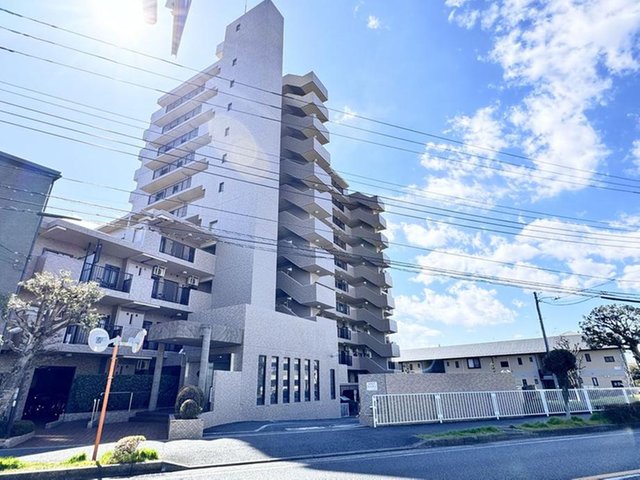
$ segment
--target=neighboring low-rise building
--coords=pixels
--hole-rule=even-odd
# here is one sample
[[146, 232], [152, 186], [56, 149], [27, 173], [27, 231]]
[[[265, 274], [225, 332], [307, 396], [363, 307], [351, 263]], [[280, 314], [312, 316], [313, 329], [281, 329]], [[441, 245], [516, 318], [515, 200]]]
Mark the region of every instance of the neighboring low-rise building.
[[22, 278], [27, 260], [30, 254], [30, 250], [35, 240], [42, 217], [40, 214], [47, 204], [48, 196], [53, 184], [60, 176], [60, 172], [42, 166], [0, 151], [0, 175], [2, 179], [0, 183], [0, 273], [0, 294], [8, 295], [16, 292], [17, 284]]
[[[542, 359], [546, 353], [544, 340], [539, 338], [505, 341], [403, 350], [402, 354], [398, 361], [405, 373], [498, 373], [503, 372], [512, 374], [518, 388], [554, 388], [553, 376], [549, 372], [545, 372], [542, 365]], [[567, 340], [572, 348], [576, 345], [580, 345], [580, 351], [577, 357], [583, 387], [588, 388], [625, 387], [630, 385], [624, 353], [619, 347], [606, 347], [596, 350], [589, 348], [584, 342], [579, 334], [568, 334], [563, 336], [549, 337], [548, 341], [551, 348], [556, 348], [563, 339]]]

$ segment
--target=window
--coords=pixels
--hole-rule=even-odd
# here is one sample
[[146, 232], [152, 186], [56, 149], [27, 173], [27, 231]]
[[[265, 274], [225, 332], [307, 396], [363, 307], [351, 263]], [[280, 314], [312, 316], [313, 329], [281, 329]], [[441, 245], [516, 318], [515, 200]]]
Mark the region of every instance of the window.
[[169, 211], [169, 213], [174, 215], [178, 217], [185, 217], [187, 214], [187, 205], [184, 205], [184, 206], [177, 208], [173, 210]]
[[335, 287], [340, 290], [343, 291], [348, 292], [349, 288], [349, 285], [347, 281], [343, 279], [336, 279], [335, 282]]
[[459, 362], [460, 361], [455, 361], [455, 368], [459, 368], [460, 367]]
[[230, 130], [230, 129], [231, 128], [227, 127], [226, 126], [224, 136], [229, 136]]
[[315, 359], [313, 369], [313, 379], [314, 401], [320, 401], [320, 368], [319, 361]]
[[198, 127], [189, 132], [177, 138], [166, 144], [159, 147], [157, 151], [157, 156], [161, 155], [194, 138], [198, 136]]
[[615, 358], [612, 356], [604, 356], [604, 361], [607, 363], [613, 363], [615, 362]]
[[450, 362], [448, 360], [446, 363], [447, 368], [448, 367], [450, 366]]
[[592, 382], [593, 386], [599, 386], [599, 382], [597, 378], [596, 377], [592, 377]]
[[230, 80], [230, 85], [229, 83], [230, 88], [233, 88], [235, 83], [235, 80]]
[[346, 226], [344, 222], [335, 216], [334, 215], [332, 219], [334, 224], [339, 228], [343, 230], [345, 230], [345, 229]]
[[336, 310], [340, 313], [342, 313], [348, 315], [350, 314], [350, 309], [349, 305], [346, 304], [341, 302], [336, 302]]
[[191, 262], [195, 261], [194, 260], [195, 254], [195, 248], [174, 240], [172, 240], [166, 237], [161, 237], [160, 248], [160, 252]]
[[224, 163], [227, 161], [228, 154], [226, 153], [224, 153], [221, 158], [221, 162]]
[[590, 362], [592, 361], [591, 356], [589, 353], [585, 353], [584, 355], [584, 359], [585, 357], [586, 362]]
[[311, 362], [309, 359], [305, 359], [304, 366], [304, 401], [311, 401]]
[[624, 386], [623, 382], [619, 380], [612, 380], [611, 383], [612, 387], [617, 388], [623, 388]]
[[218, 188], [218, 192], [221, 193], [224, 191], [224, 182], [220, 182]]
[[279, 358], [275, 356], [271, 359], [270, 385], [270, 404], [278, 404], [278, 385], [279, 363]]
[[336, 399], [336, 376], [335, 369], [330, 369], [330, 391], [331, 399], [334, 400]]
[[468, 358], [467, 361], [467, 367], [470, 369], [477, 369], [481, 368], [481, 363], [479, 358]]
[[336, 258], [334, 261], [335, 266], [336, 266], [344, 270], [347, 270], [348, 266], [347, 262], [344, 261]]
[[522, 379], [522, 384], [523, 386], [527, 386], [528, 384], [527, 379]]
[[509, 368], [509, 362], [507, 361], [501, 361], [500, 363], [500, 367], [503, 368]]
[[200, 86], [184, 95], [168, 105], [166, 107], [165, 111], [168, 112], [190, 99], [193, 98], [205, 90], [204, 84]]
[[171, 130], [179, 125], [192, 118], [200, 113], [202, 109], [202, 105], [199, 106], [188, 112], [180, 116], [171, 122], [166, 125], [162, 128], [162, 133], [166, 133], [167, 131]]
[[237, 32], [239, 32], [241, 27], [241, 24], [237, 24], [235, 30]]
[[539, 384], [539, 380], [538, 379], [534, 379], [534, 382], [537, 386]]
[[166, 174], [189, 163], [193, 162], [195, 159], [195, 152], [190, 152], [190, 153], [166, 165], [159, 169], [154, 171], [153, 175], [153, 179], [157, 178]]
[[232, 66], [236, 66], [237, 62], [237, 58], [234, 58], [232, 61]]
[[290, 403], [290, 357], [284, 357], [282, 364], [283, 368], [282, 379], [282, 402], [286, 404], [286, 403]]
[[529, 358], [529, 362], [532, 363], [533, 363], [533, 357], [530, 356]]
[[521, 357], [518, 357], [517, 359], [518, 365], [523, 365], [523, 362]]
[[230, 111], [232, 108], [232, 103], [228, 103], [227, 107], [227, 111]]
[[294, 361], [294, 402], [300, 402], [301, 397], [300, 392], [301, 362], [297, 357]]
[[258, 359], [258, 371], [257, 388], [257, 392], [256, 405], [265, 405], [265, 391], [266, 369], [266, 355], [260, 355]]

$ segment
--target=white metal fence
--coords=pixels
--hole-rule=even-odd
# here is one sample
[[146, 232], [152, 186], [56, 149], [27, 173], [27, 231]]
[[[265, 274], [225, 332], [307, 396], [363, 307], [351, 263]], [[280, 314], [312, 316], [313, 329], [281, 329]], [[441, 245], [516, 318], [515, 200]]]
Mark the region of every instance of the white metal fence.
[[[548, 415], [564, 413], [565, 408], [561, 390], [517, 390], [513, 391], [397, 394], [373, 395], [372, 401], [373, 426], [437, 422], [476, 419]], [[571, 413], [584, 413], [602, 409], [605, 405], [624, 404], [640, 400], [640, 388], [602, 388], [600, 389], [573, 389], [569, 391], [569, 406]]]

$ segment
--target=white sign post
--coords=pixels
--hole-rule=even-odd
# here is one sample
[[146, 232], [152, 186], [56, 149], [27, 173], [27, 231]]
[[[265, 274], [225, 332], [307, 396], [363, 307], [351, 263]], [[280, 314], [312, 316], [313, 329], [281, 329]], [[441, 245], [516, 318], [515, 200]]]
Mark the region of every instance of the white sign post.
[[113, 378], [118, 351], [120, 346], [130, 346], [133, 353], [139, 352], [142, 348], [147, 331], [143, 328], [135, 337], [131, 337], [126, 341], [122, 341], [121, 336], [116, 336], [111, 340], [107, 331], [101, 328], [95, 328], [89, 333], [88, 344], [92, 351], [99, 352], [103, 352], [111, 344], [113, 344], [113, 348], [105, 392], [93, 451], [92, 460], [96, 461], [108, 404], [109, 395]]

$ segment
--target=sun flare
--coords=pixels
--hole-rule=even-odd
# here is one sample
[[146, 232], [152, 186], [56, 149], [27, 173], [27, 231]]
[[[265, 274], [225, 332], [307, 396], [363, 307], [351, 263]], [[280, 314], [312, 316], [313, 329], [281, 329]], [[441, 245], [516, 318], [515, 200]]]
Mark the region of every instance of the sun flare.
[[106, 34], [117, 37], [118, 40], [129, 42], [135, 40], [141, 33], [145, 25], [145, 22], [141, 0], [90, 0], [88, 3], [92, 18], [95, 23], [97, 29], [102, 30]]

